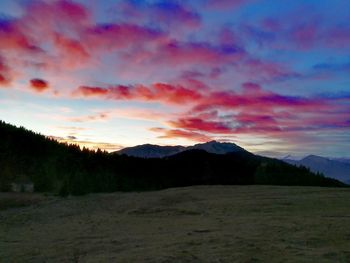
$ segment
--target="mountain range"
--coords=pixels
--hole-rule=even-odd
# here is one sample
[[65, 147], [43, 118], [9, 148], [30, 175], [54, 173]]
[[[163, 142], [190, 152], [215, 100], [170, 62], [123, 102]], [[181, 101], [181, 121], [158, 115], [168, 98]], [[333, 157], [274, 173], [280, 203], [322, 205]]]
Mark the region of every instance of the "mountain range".
[[299, 166], [304, 166], [308, 168], [312, 171], [316, 173], [318, 172], [323, 174], [328, 177], [333, 178], [346, 183], [350, 184], [350, 160], [345, 158], [338, 158], [340, 159], [332, 158], [328, 158], [315, 155], [310, 155], [300, 160], [293, 160], [289, 158], [285, 158], [282, 160], [288, 163]]
[[132, 147], [127, 147], [114, 153], [119, 154], [124, 154], [128, 156], [143, 158], [162, 158], [174, 155], [184, 151], [193, 150], [201, 150], [205, 151], [209, 153], [218, 154], [224, 154], [238, 152], [246, 152], [246, 150], [239, 146], [233, 143], [212, 141], [200, 144], [196, 144], [192, 146], [184, 147], [186, 146], [162, 146], [149, 144], [145, 144]]
[[[74, 145], [60, 143], [55, 140], [33, 132], [22, 127], [17, 127], [0, 121], [0, 191], [10, 191], [13, 185], [22, 186], [29, 183], [33, 185], [35, 191], [56, 193], [64, 196], [72, 194], [77, 195], [95, 192], [133, 191], [154, 190], [195, 185], [245, 185], [250, 184], [346, 187], [344, 183], [334, 179], [325, 177], [304, 167], [297, 167], [281, 160], [255, 155], [232, 143], [209, 142], [188, 147], [143, 146], [131, 149], [143, 158], [118, 153], [110, 153], [102, 151], [94, 151]], [[145, 148], [149, 150], [138, 151]], [[162, 158], [150, 158], [156, 156]]]
[[[209, 153], [218, 154], [224, 154], [242, 152], [247, 152], [245, 149], [233, 143], [213, 141], [186, 147], [184, 146], [163, 146], [148, 144], [139, 145], [132, 147], [128, 147], [114, 153], [123, 155], [142, 158], [163, 158], [175, 155], [190, 150], [203, 150]], [[284, 161], [290, 164], [298, 166], [303, 166], [308, 168], [315, 173], [321, 173], [328, 177], [336, 179], [345, 183], [350, 183], [350, 159], [344, 158], [327, 158], [314, 155], [310, 155], [300, 160], [295, 160], [288, 156], [282, 159]]]

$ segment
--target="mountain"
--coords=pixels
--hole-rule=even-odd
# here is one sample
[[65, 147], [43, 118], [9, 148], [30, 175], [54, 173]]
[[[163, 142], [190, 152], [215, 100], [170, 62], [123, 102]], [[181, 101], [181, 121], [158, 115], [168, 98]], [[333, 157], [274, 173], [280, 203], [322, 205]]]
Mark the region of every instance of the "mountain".
[[245, 152], [246, 150], [237, 145], [233, 143], [221, 142], [213, 141], [212, 141], [205, 143], [201, 144], [197, 144], [193, 146], [187, 147], [186, 150], [196, 149], [201, 150], [203, 150], [209, 153], [220, 154], [224, 154], [236, 152]]
[[[73, 145], [62, 144], [54, 140], [28, 130], [22, 127], [17, 127], [0, 121], [0, 191], [10, 191], [12, 184], [32, 183], [36, 192], [50, 192], [65, 196], [70, 194], [77, 195], [95, 192], [133, 191], [154, 190], [195, 185], [255, 184], [276, 185], [296, 185], [342, 187], [347, 186], [336, 180], [324, 177], [314, 173], [303, 167], [297, 167], [279, 160], [255, 155], [233, 145], [220, 144], [215, 142], [193, 146], [216, 152], [211, 153], [204, 150], [191, 148], [163, 158], [141, 158], [90, 150]], [[229, 152], [225, 154], [215, 154], [225, 152]]]
[[311, 171], [316, 172], [323, 173], [325, 176], [339, 180], [346, 183], [350, 183], [350, 164], [345, 161], [340, 161], [336, 159], [332, 159], [314, 155], [310, 155], [306, 157], [298, 161], [299, 160], [282, 159], [286, 162], [296, 165], [300, 166], [301, 165], [306, 167], [310, 169]]
[[172, 155], [176, 154], [185, 150], [186, 148], [187, 147], [179, 146], [163, 146], [148, 144], [143, 144], [145, 145], [140, 145], [133, 147], [128, 147], [116, 152], [116, 153], [120, 154], [124, 154], [130, 156], [144, 158], [161, 158]]
[[120, 154], [124, 154], [128, 156], [144, 158], [162, 158], [180, 153], [185, 151], [192, 150], [203, 150], [209, 153], [220, 154], [225, 154], [235, 152], [242, 152], [246, 151], [246, 150], [233, 143], [229, 143], [223, 142], [223, 143], [215, 141], [211, 141], [209, 142], [186, 147], [182, 146], [163, 146], [147, 144], [131, 147], [125, 148], [114, 153]]

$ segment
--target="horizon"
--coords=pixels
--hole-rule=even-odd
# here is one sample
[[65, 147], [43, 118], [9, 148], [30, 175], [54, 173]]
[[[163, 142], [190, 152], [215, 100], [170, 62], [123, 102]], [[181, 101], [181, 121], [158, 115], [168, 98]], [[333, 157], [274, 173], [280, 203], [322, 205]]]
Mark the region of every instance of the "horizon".
[[341, 0], [310, 1], [246, 0], [203, 0], [187, 1], [165, 0], [111, 0], [100, 2], [78, 0], [36, 1], [20, 1], [2, 0], [0, 6], [0, 120], [56, 139], [61, 142], [73, 143], [93, 149], [100, 148], [109, 152], [142, 144], [187, 146], [212, 141], [234, 143], [253, 153], [278, 158], [289, 155], [300, 158], [309, 155], [349, 158], [350, 140], [350, 35], [349, 15], [350, 2]]
[[[147, 143], [128, 146], [124, 147], [114, 150], [105, 150], [98, 147], [98, 145], [91, 145], [87, 146], [83, 144], [75, 143], [74, 141], [64, 140], [57, 138], [53, 136], [47, 136], [38, 132], [37, 134], [47, 137], [46, 138], [52, 139], [60, 143], [71, 145], [76, 145], [83, 151], [84, 147], [96, 152], [96, 151], [100, 150], [104, 151], [108, 153], [112, 153], [124, 150], [124, 149], [133, 148], [140, 146], [149, 146], [172, 147], [189, 147], [198, 145], [202, 145], [212, 143], [227, 143], [235, 145], [242, 148], [239, 144], [237, 144], [231, 141], [225, 141], [213, 140], [205, 142], [195, 143], [187, 145], [173, 144], [157, 144]], [[319, 157], [331, 160], [337, 161], [341, 159], [350, 160], [350, 156], [335, 157], [318, 155], [310, 153], [305, 155], [298, 156], [289, 154], [285, 156], [269, 156], [262, 153], [254, 153], [254, 154], [267, 157], [276, 158], [282, 160], [287, 160], [300, 161], [305, 158], [310, 157]], [[18, 128], [23, 128], [29, 131], [26, 127], [12, 125], [14, 124], [3, 122], [6, 124], [8, 124]]]

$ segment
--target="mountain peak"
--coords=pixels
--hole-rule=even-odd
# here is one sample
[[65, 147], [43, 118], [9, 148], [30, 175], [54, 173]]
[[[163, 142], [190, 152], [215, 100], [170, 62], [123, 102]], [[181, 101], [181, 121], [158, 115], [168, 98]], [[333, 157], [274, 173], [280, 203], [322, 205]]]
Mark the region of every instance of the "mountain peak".
[[244, 149], [233, 143], [225, 142], [220, 142], [213, 140], [215, 141], [211, 141], [204, 143], [195, 145], [187, 148], [192, 149], [197, 149], [204, 150], [210, 153], [220, 154], [224, 154], [232, 152], [236, 152], [245, 151]]

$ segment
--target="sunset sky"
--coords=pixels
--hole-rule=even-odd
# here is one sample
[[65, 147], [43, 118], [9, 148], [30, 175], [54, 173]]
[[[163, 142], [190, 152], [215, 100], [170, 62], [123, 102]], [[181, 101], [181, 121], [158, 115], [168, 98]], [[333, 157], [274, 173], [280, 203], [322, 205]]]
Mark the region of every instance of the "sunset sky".
[[195, 0], [191, 1], [151, 0], [98, 0], [62, 1], [0, 0], [0, 119], [64, 141], [77, 143], [90, 147], [98, 147], [111, 151], [127, 146], [148, 143], [164, 145], [186, 145], [213, 140], [231, 141], [255, 153], [279, 157], [287, 155], [300, 156], [311, 154], [350, 158], [350, 0]]

